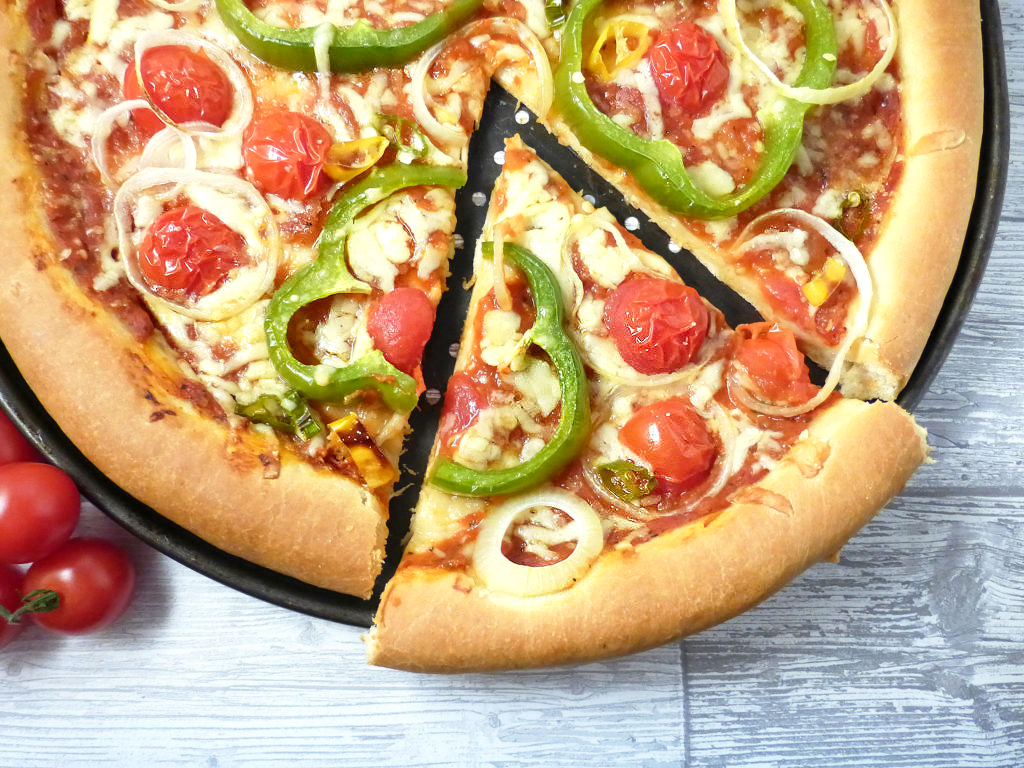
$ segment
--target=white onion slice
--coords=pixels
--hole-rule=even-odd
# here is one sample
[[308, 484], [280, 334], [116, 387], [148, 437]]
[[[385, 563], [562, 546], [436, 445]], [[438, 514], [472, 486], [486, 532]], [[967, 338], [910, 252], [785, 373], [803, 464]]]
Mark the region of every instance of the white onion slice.
[[331, 22], [324, 22], [315, 28], [313, 43], [315, 63], [316, 63], [318, 84], [321, 100], [325, 102], [329, 101], [331, 69], [330, 60], [330, 46], [335, 39], [336, 28]]
[[[187, 133], [203, 135], [213, 134], [225, 136], [239, 134], [247, 127], [252, 118], [254, 101], [247, 77], [229, 54], [217, 45], [191, 33], [173, 29], [148, 31], [140, 35], [134, 47], [136, 73], [149, 106], [162, 121]], [[156, 105], [141, 76], [141, 61], [146, 50], [161, 46], [184, 46], [194, 51], [201, 50], [225, 73], [232, 85], [235, 97], [231, 112], [222, 126], [215, 126], [205, 123], [176, 124]]]
[[[478, 20], [467, 27], [464, 33], [467, 38], [472, 37], [478, 27], [486, 27], [488, 32], [493, 28], [504, 28], [518, 37], [524, 48], [534, 62], [539, 83], [536, 93], [536, 101], [530, 104], [539, 119], [545, 119], [552, 105], [554, 93], [553, 73], [545, 48], [535, 33], [523, 22], [512, 17], [502, 16]], [[492, 42], [488, 36], [487, 43]], [[497, 69], [501, 67], [499, 62]]]
[[751, 221], [740, 235], [737, 247], [741, 252], [749, 240], [747, 232], [774, 216], [784, 216], [793, 218], [812, 229], [825, 238], [844, 260], [855, 280], [859, 295], [859, 303], [855, 317], [848, 326], [842, 342], [837, 349], [824, 384], [817, 394], [803, 404], [792, 406], [780, 406], [761, 402], [747, 393], [741, 384], [736, 394], [744, 406], [766, 415], [789, 417], [798, 415], [811, 411], [827, 399], [837, 386], [846, 356], [855, 341], [862, 337], [867, 328], [873, 294], [873, 286], [869, 270], [862, 254], [852, 242], [823, 220], [802, 210], [790, 208], [782, 208], [764, 214]]
[[431, 66], [447, 43], [445, 39], [425, 51], [412, 68], [410, 90], [413, 113], [421, 127], [435, 140], [441, 143], [460, 147], [468, 143], [468, 137], [463, 130], [437, 120], [426, 103], [427, 89], [426, 81]]
[[[474, 569], [486, 587], [491, 590], [523, 597], [532, 597], [549, 594], [569, 587], [583, 576], [604, 547], [604, 534], [601, 519], [591, 507], [576, 496], [561, 489], [551, 488], [512, 498], [488, 515], [480, 525], [473, 556]], [[574, 522], [577, 543], [572, 553], [566, 558], [552, 565], [533, 567], [516, 564], [507, 559], [501, 551], [502, 542], [508, 529], [520, 514], [535, 507], [550, 507], [566, 513]]]
[[[138, 163], [138, 168], [155, 167], [181, 167], [188, 170], [195, 170], [199, 159], [193, 137], [175, 128], [168, 126], [154, 135], [146, 145]], [[176, 143], [182, 148], [182, 162], [180, 166], [171, 159], [170, 151]]]
[[102, 112], [98, 117], [94, 125], [91, 140], [91, 149], [93, 160], [104, 182], [110, 186], [116, 186], [117, 181], [108, 165], [109, 160], [107, 150], [107, 145], [115, 124], [122, 124], [134, 109], [150, 109], [149, 102], [139, 99], [134, 99], [117, 103]]
[[886, 18], [889, 30], [889, 36], [883, 55], [869, 72], [855, 82], [839, 86], [818, 89], [814, 88], [791, 86], [780, 80], [766, 63], [755, 54], [743, 38], [737, 14], [736, 0], [722, 0], [722, 10], [728, 32], [742, 52], [755, 66], [770, 83], [786, 96], [802, 103], [819, 105], [834, 104], [848, 99], [855, 98], [867, 93], [884, 72], [895, 54], [897, 37], [897, 28], [894, 16], [886, 0], [877, 0]]
[[[118, 230], [120, 256], [129, 282], [141, 292], [180, 314], [202, 321], [223, 320], [240, 313], [266, 294], [273, 286], [280, 254], [279, 234], [273, 212], [259, 193], [251, 184], [235, 176], [195, 170], [150, 167], [140, 171], [126, 181], [118, 191], [114, 201], [114, 215]], [[135, 215], [140, 209], [139, 203], [148, 198], [150, 213], [182, 194], [201, 207], [211, 212], [244, 237], [253, 263], [239, 269], [219, 288], [194, 302], [178, 303], [157, 296], [141, 274], [136, 257], [137, 245], [150, 221], [136, 227]], [[213, 210], [206, 203], [219, 197], [226, 200], [223, 209]], [[230, 213], [228, 207], [233, 204], [238, 210]]]

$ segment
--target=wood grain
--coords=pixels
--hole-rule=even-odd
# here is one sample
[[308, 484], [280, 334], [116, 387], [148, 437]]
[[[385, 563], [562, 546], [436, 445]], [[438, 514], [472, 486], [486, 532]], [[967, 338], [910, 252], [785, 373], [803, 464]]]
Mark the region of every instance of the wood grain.
[[[820, 564], [756, 610], [682, 643], [616, 661], [568, 669], [467, 677], [418, 676], [365, 667], [358, 630], [278, 609], [207, 580], [129, 538], [95, 511], [87, 511], [85, 529], [115, 538], [128, 546], [140, 568], [139, 594], [128, 616], [112, 629], [91, 638], [56, 638], [32, 629], [0, 655], [0, 768], [187, 766], [210, 768], [301, 766], [572, 766], [833, 767], [1021, 768], [1024, 764], [1024, 276], [1024, 147], [1016, 136], [999, 239], [968, 322], [935, 383], [915, 413], [930, 432], [935, 462], [916, 474], [906, 492], [846, 547], [838, 564]], [[1024, 0], [1007, 0], [1002, 9], [1014, 126], [1024, 125]]]

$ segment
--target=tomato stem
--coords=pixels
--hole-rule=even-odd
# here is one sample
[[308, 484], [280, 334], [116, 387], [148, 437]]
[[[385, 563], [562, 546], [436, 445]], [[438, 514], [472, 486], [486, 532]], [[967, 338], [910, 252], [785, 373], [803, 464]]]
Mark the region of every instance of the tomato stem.
[[22, 597], [22, 605], [12, 612], [0, 604], [0, 618], [11, 624], [19, 624], [22, 616], [31, 613], [43, 613], [55, 611], [60, 606], [60, 596], [56, 591], [47, 589], [35, 589]]

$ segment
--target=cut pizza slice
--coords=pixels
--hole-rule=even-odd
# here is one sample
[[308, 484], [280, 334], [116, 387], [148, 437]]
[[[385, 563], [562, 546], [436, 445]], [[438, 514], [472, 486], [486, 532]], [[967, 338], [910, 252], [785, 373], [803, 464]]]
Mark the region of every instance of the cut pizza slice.
[[385, 590], [367, 643], [370, 662], [407, 669], [448, 671], [544, 665], [599, 658], [650, 647], [721, 621], [757, 603], [812, 563], [832, 555], [900, 489], [927, 453], [923, 432], [906, 413], [892, 403], [851, 401], [812, 385], [791, 333], [767, 322], [730, 329], [722, 315], [601, 209], [597, 211], [517, 139], [509, 140], [476, 259], [471, 307], [405, 556]]
[[[847, 396], [894, 399], [906, 383], [926, 343], [958, 263], [975, 192], [983, 116], [982, 63], [978, 4], [969, 0], [943, 2], [867, 0], [722, 0], [718, 3], [678, 5], [640, 0], [585, 0], [566, 7], [554, 77], [556, 99], [544, 123], [641, 210], [759, 310], [794, 333], [804, 350], [823, 367], [836, 366]], [[533, 103], [530, 91], [513, 91], [528, 104]]]

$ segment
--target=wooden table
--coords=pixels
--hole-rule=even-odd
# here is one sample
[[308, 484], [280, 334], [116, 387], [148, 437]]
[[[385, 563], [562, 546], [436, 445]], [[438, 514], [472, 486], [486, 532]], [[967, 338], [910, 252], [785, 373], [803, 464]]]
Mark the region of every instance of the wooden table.
[[[999, 237], [980, 291], [960, 338], [916, 414], [929, 431], [935, 462], [921, 469], [902, 495], [844, 549], [839, 564], [820, 564], [756, 610], [693, 638], [621, 660], [566, 669], [458, 677], [420, 676], [366, 667], [359, 630], [279, 609], [210, 581], [137, 542], [92, 508], [85, 511], [84, 529], [123, 542], [140, 566], [138, 595], [129, 614], [110, 631], [88, 638], [59, 638], [31, 630], [0, 655], [0, 768], [70, 766], [368, 766], [647, 765], [726, 766], [900, 766], [1018, 768], [1024, 765], [1024, 383], [1024, 213], [1024, 148], [1018, 140], [1011, 153], [1010, 178]], [[1024, 105], [1024, 0], [1006, 0], [1002, 8], [1013, 122], [1020, 124]]]

